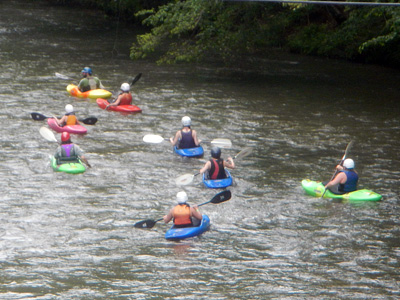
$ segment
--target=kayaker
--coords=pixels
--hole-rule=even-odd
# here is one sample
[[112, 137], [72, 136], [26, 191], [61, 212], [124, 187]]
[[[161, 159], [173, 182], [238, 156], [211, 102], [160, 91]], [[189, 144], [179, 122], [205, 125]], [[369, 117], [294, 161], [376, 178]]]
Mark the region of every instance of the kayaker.
[[178, 203], [175, 207], [171, 209], [169, 213], [163, 217], [164, 222], [167, 223], [173, 219], [174, 225], [175, 227], [180, 228], [194, 226], [198, 226], [202, 219], [202, 214], [200, 213], [197, 204], [191, 207], [187, 203], [188, 197], [185, 191], [181, 191], [177, 193], [176, 198]]
[[73, 106], [71, 104], [67, 104], [65, 107], [66, 114], [59, 120], [54, 115], [54, 119], [57, 121], [58, 125], [62, 127], [66, 125], [78, 125], [80, 124], [76, 116], [75, 115]]
[[120, 88], [121, 91], [115, 101], [107, 105], [105, 109], [108, 109], [109, 106], [128, 105], [131, 105], [132, 103], [133, 98], [130, 92], [130, 87], [129, 83], [123, 83]]
[[101, 82], [97, 77], [92, 76], [92, 69], [89, 67], [84, 67], [84, 68], [81, 72], [81, 73], [83, 77], [79, 83], [78, 85], [78, 89], [82, 92], [86, 92], [95, 89], [104, 89], [104, 87]]
[[216, 179], [223, 179], [227, 177], [226, 175], [225, 168], [227, 168], [234, 169], [235, 167], [234, 161], [233, 161], [232, 157], [228, 157], [228, 158], [225, 162], [221, 157], [221, 149], [218, 147], [213, 147], [211, 150], [211, 159], [205, 163], [205, 164], [202, 169], [199, 170], [200, 174], [202, 174], [208, 171], [206, 178], [215, 180]]
[[354, 169], [356, 165], [352, 159], [349, 158], [344, 160], [343, 166], [339, 165], [336, 166], [336, 170], [340, 172], [335, 176], [335, 178], [326, 184], [325, 183], [325, 188], [329, 189], [332, 192], [336, 194], [343, 194], [357, 190], [358, 174]]
[[194, 148], [199, 146], [201, 141], [197, 137], [197, 133], [196, 131], [191, 129], [191, 118], [187, 116], [184, 116], [181, 121], [182, 123], [183, 128], [181, 130], [177, 131], [174, 137], [175, 138], [170, 137], [170, 141], [173, 146], [177, 145], [178, 149], [183, 149]]
[[77, 159], [79, 159], [83, 162], [90, 168], [91, 166], [88, 161], [85, 157], [82, 150], [81, 150], [79, 146], [73, 144], [70, 138], [70, 134], [67, 132], [63, 132], [61, 135], [61, 145], [58, 147], [54, 156], [57, 162], [57, 165], [70, 162], [76, 162], [80, 161]]

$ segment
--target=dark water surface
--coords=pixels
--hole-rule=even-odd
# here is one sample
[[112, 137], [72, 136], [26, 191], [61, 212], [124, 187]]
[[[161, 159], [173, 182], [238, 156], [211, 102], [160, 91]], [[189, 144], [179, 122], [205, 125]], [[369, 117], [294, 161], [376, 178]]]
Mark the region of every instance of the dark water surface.
[[[396, 299], [400, 298], [399, 277], [400, 242], [399, 237], [400, 122], [399, 87], [400, 73], [396, 70], [321, 59], [272, 54], [268, 60], [243, 62], [235, 69], [212, 65], [185, 65], [157, 67], [154, 63], [129, 61], [128, 51], [135, 32], [104, 19], [98, 12], [49, 6], [44, 1], [9, 0], [0, 2], [0, 61], [1, 133], [0, 178], [2, 190], [0, 205], [0, 299]], [[212, 225], [211, 230], [200, 237], [178, 243], [165, 241], [164, 234], [169, 226], [160, 222], [151, 230], [136, 229], [132, 225], [139, 220], [160, 218], [174, 205], [176, 193], [181, 189], [175, 185], [175, 179], [185, 173], [196, 173], [208, 158], [209, 146], [205, 145], [207, 155], [202, 159], [182, 159], [173, 154], [168, 142], [155, 145], [142, 142], [143, 135], [151, 133], [169, 137], [180, 128], [180, 118], [189, 114], [201, 139], [230, 138], [234, 147], [223, 151], [223, 156], [234, 155], [248, 145], [254, 148], [252, 155], [237, 161], [237, 169], [232, 172], [235, 182], [232, 188], [233, 198], [224, 204], [202, 206], [201, 211], [209, 215]], [[73, 104], [79, 117], [96, 116], [99, 120], [84, 137], [73, 136], [73, 140], [83, 148], [93, 168], [77, 176], [53, 172], [49, 165], [49, 155], [54, 153], [56, 145], [41, 138], [39, 129], [45, 122], [32, 121], [30, 112], [61, 115], [67, 103]], [[373, 190], [383, 195], [382, 202], [353, 204], [309, 197], [303, 193], [300, 183], [303, 178], [328, 180], [351, 139], [355, 143], [350, 152], [360, 174], [360, 187]], [[79, 81], [81, 68], [89, 65], [111, 91], [116, 91], [122, 82], [129, 81], [140, 72], [144, 74], [134, 87], [134, 102], [144, 110], [142, 114], [126, 116], [100, 110], [94, 102], [72, 98], [65, 91], [66, 84]], [[185, 188], [192, 204], [204, 203], [217, 192], [205, 189], [197, 176], [193, 183]], [[71, 81], [54, 77], [55, 71], [71, 77]]]

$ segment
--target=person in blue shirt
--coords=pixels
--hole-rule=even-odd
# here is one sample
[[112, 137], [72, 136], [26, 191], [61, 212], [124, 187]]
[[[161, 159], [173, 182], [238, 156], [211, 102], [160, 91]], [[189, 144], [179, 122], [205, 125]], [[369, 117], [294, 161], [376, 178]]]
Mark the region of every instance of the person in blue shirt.
[[351, 192], [357, 190], [358, 176], [357, 172], [354, 170], [355, 164], [352, 159], [349, 158], [344, 160], [343, 166], [339, 165], [335, 167], [339, 171], [335, 178], [333, 179], [324, 186], [328, 189], [332, 192], [336, 194], [343, 194]]

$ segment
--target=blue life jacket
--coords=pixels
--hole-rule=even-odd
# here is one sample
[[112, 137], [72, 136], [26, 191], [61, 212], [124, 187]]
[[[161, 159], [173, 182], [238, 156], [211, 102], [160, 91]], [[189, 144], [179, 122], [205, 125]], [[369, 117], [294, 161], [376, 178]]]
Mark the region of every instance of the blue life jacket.
[[187, 132], [183, 132], [185, 131], [181, 130], [181, 135], [182, 137], [179, 143], [178, 148], [182, 149], [195, 148], [196, 146], [194, 140], [192, 136], [192, 131], [190, 130]]
[[353, 170], [343, 170], [345, 171], [340, 171], [345, 173], [347, 178], [346, 182], [343, 184], [339, 184], [338, 190], [341, 192], [347, 193], [350, 192], [357, 190], [358, 174]]

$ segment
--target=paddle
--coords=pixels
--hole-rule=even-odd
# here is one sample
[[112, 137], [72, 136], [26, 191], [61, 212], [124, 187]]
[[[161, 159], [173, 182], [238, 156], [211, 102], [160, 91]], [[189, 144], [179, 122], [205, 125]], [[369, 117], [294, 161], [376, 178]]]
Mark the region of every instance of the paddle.
[[[342, 166], [345, 159], [353, 143], [353, 141], [350, 141], [347, 146], [345, 150], [345, 152], [339, 164], [341, 166]], [[329, 182], [333, 180], [336, 176], [338, 172], [338, 170], [336, 169], [333, 175], [329, 181]], [[323, 198], [327, 190], [328, 189], [325, 189], [321, 197], [322, 198]]]
[[[184, 174], [178, 177], [175, 181], [176, 184], [179, 185], [186, 185], [190, 184], [193, 180], [195, 176], [199, 175], [200, 174], [199, 172], [195, 174]], [[242, 158], [247, 156], [251, 154], [253, 150], [251, 147], [246, 147], [233, 157], [233, 159]]]
[[[231, 198], [231, 194], [230, 190], [226, 190], [217, 194], [210, 200], [204, 203], [197, 205], [200, 206], [210, 203], [217, 204], [227, 201]], [[162, 218], [161, 218], [157, 220], [153, 220], [149, 219], [138, 222], [134, 224], [134, 227], [139, 228], [153, 228], [156, 223], [164, 219]]]
[[[31, 115], [33, 119], [37, 121], [41, 121], [46, 119], [49, 118], [54, 118], [52, 117], [44, 116], [44, 115], [39, 113], [33, 112], [32, 111]], [[90, 117], [83, 119], [79, 119], [79, 121], [85, 124], [90, 125], [94, 125], [97, 121], [98, 119], [95, 117]]]
[[[52, 131], [46, 127], [41, 127], [39, 131], [42, 136], [43, 137], [47, 140], [51, 142], [55, 142], [59, 144], [59, 143], [55, 137]], [[79, 158], [90, 168], [91, 168], [91, 166], [87, 160], [83, 157]]]
[[55, 76], [62, 79], [67, 80], [76, 80], [68, 76], [55, 72]]
[[141, 78], [142, 74], [143, 73], [138, 73], [140, 74], [136, 75], [130, 84], [131, 87], [133, 84], [134, 84]]
[[[232, 144], [232, 143], [229, 139], [221, 138], [217, 138], [211, 141], [201, 141], [201, 143], [209, 143], [213, 145], [213, 146], [217, 146], [221, 148], [231, 148]], [[170, 140], [159, 135], [149, 134], [143, 137], [143, 141], [147, 143], [156, 143], [154, 144], [160, 143], [164, 141], [168, 141]]]
[[47, 140], [51, 142], [55, 142], [58, 143], [58, 142], [53, 133], [51, 130], [45, 127], [41, 127], [39, 131], [42, 136], [43, 137]]

